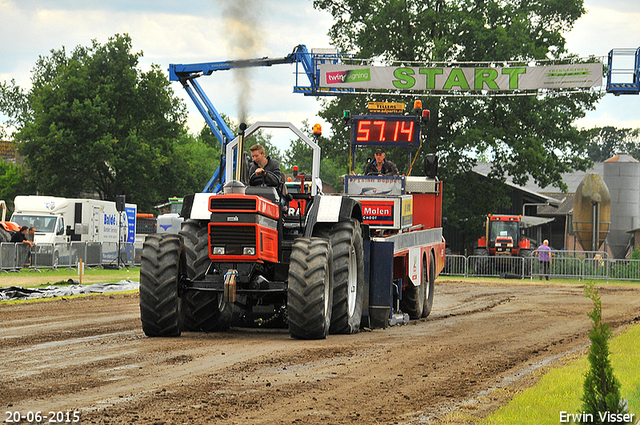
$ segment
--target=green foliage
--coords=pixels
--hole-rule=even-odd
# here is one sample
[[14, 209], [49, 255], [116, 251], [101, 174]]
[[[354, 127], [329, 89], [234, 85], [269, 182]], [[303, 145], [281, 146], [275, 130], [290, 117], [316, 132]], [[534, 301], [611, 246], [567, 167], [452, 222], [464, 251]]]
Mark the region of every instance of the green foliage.
[[19, 153], [24, 156], [28, 180], [43, 194], [71, 197], [98, 195], [101, 199], [114, 200], [116, 195], [125, 194], [128, 201], [137, 203], [141, 211], [150, 210], [157, 201], [174, 195], [180, 187], [189, 186], [189, 180], [195, 179], [177, 155], [176, 147], [184, 143], [186, 109], [183, 103], [175, 97], [165, 73], [156, 64], [146, 73], [137, 68], [142, 53], [131, 53], [132, 41], [128, 35], [116, 35], [103, 45], [94, 40], [90, 47], [77, 46], [69, 55], [65, 49], [52, 50], [49, 56], [39, 58], [32, 72], [32, 90], [26, 94], [13, 84], [4, 83], [0, 92], [2, 111], [7, 111], [19, 130], [14, 134]]
[[589, 333], [591, 345], [588, 357], [590, 367], [585, 376], [583, 387], [583, 412], [591, 415], [595, 422], [588, 422], [597, 424], [609, 422], [602, 422], [599, 413], [608, 412], [612, 414], [626, 413], [626, 406], [622, 403], [620, 395], [620, 384], [614, 375], [609, 356], [608, 341], [612, 334], [609, 326], [602, 319], [602, 304], [596, 287], [592, 284], [586, 284], [585, 289], [585, 294], [594, 304], [593, 310], [587, 314], [592, 321], [592, 327]]
[[17, 195], [28, 194], [34, 189], [26, 179], [24, 168], [18, 165], [0, 160], [0, 199], [6, 201], [9, 205]]
[[16, 126], [28, 119], [28, 114], [29, 110], [28, 105], [28, 94], [18, 86], [13, 78], [10, 82], [3, 81], [0, 85], [0, 110], [8, 117], [0, 128], [0, 138], [5, 139], [7, 136], [5, 126]]
[[626, 152], [635, 158], [640, 158], [640, 129], [619, 129], [609, 126], [605, 127], [600, 127], [584, 130], [580, 133], [585, 138], [588, 157], [595, 162], [602, 162], [614, 156], [619, 152]]
[[[468, 242], [475, 243], [479, 234], [484, 234], [483, 227], [487, 214], [487, 210], [494, 212], [510, 207], [510, 200], [507, 195], [506, 186], [499, 180], [482, 178], [472, 173], [460, 173], [452, 176], [447, 180], [444, 188], [443, 205], [443, 211], [447, 211], [447, 226], [451, 225], [459, 229], [461, 236]], [[491, 196], [485, 196], [489, 192]], [[462, 204], [466, 208], [461, 208]]]
[[[565, 418], [571, 418], [568, 423], [576, 423], [573, 419], [582, 414], [581, 408], [581, 388], [585, 372], [589, 369], [586, 356], [570, 361], [562, 367], [555, 367], [545, 373], [536, 385], [516, 394], [508, 404], [501, 407], [484, 419], [475, 423], [501, 425], [514, 424], [525, 425], [558, 424], [560, 413], [564, 412]], [[637, 342], [640, 337], [640, 326], [636, 325], [630, 327], [622, 334], [613, 338], [610, 342], [612, 363], [622, 384], [622, 394], [629, 399], [629, 411], [633, 413], [640, 412], [640, 376], [637, 372], [637, 366], [640, 362], [640, 352], [637, 348]], [[638, 419], [638, 415], [634, 414], [634, 424]], [[474, 422], [470, 420], [462, 423], [469, 423]]]
[[[336, 192], [342, 192], [343, 185], [341, 176], [348, 173], [348, 161], [345, 155], [336, 152], [335, 145], [332, 140], [322, 136], [315, 138], [312, 134], [312, 130], [306, 119], [303, 123], [303, 131], [319, 145], [321, 149], [320, 172], [320, 178], [326, 183], [332, 186]], [[291, 174], [293, 166], [297, 165], [300, 173], [311, 174], [312, 170], [312, 149], [300, 139], [291, 141], [289, 149], [286, 149], [283, 155], [283, 171]]]
[[212, 144], [206, 137], [207, 132], [211, 135], [211, 130], [205, 126], [197, 137], [190, 135], [185, 135], [175, 142], [172, 163], [176, 164], [176, 169], [185, 171], [181, 178], [175, 180], [173, 187], [174, 192], [171, 196], [183, 197], [184, 195], [199, 192], [205, 187], [207, 183], [218, 167], [220, 155], [220, 146], [217, 144]]

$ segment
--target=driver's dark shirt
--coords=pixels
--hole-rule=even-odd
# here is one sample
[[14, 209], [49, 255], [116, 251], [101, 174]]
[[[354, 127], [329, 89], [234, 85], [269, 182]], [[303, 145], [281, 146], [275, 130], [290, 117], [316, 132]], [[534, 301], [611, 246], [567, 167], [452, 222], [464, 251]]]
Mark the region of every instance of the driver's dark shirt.
[[366, 165], [365, 170], [365, 175], [373, 174], [392, 175], [398, 175], [398, 170], [394, 163], [385, 159], [380, 170], [379, 171], [375, 160], [372, 160]]
[[278, 160], [267, 157], [267, 163], [264, 167], [260, 167], [255, 161], [252, 161], [251, 166], [249, 169], [249, 174], [250, 180], [255, 173], [258, 168], [263, 168], [265, 171], [273, 173], [280, 183], [282, 178], [279, 162]]

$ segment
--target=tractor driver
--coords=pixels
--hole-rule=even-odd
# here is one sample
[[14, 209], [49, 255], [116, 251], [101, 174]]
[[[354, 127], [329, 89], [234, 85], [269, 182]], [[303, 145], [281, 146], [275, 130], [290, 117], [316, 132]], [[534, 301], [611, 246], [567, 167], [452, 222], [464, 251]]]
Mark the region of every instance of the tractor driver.
[[388, 176], [399, 175], [398, 170], [394, 163], [388, 160], [385, 160], [386, 154], [383, 149], [376, 149], [375, 154], [375, 160], [368, 162], [365, 168], [365, 175], [371, 175]]
[[265, 150], [260, 144], [256, 144], [250, 147], [251, 156], [253, 161], [249, 170], [249, 183], [253, 186], [260, 185], [264, 182], [268, 186], [279, 186], [282, 182], [282, 175], [279, 163], [276, 159], [273, 159], [265, 155]]

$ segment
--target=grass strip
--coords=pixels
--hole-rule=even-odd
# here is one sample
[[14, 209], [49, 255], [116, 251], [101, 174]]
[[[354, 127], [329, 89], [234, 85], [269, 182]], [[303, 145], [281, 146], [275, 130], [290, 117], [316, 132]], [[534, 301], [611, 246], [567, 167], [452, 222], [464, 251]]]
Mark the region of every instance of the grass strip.
[[[59, 268], [61, 269], [44, 269], [37, 271], [30, 269], [24, 269], [20, 272], [0, 273], [0, 287], [6, 287], [15, 286], [25, 288], [45, 287], [50, 285], [61, 286], [67, 283], [69, 279], [74, 280], [79, 280], [78, 271], [73, 269]], [[126, 280], [139, 281], [140, 273], [140, 267], [131, 267], [127, 268], [113, 270], [98, 268], [86, 268], [82, 280], [82, 284], [103, 283], [116, 283], [122, 280]]]
[[[552, 369], [542, 377], [537, 384], [516, 395], [507, 405], [500, 408], [479, 423], [486, 425], [517, 424], [528, 425], [571, 423], [577, 423], [572, 420], [566, 421], [561, 421], [561, 411], [570, 414], [577, 414], [581, 413], [584, 376], [589, 366], [586, 355], [561, 367]], [[621, 397], [628, 399], [629, 413], [634, 414], [632, 422], [637, 423], [640, 419], [640, 376], [638, 369], [640, 362], [640, 350], [638, 350], [638, 341], [640, 341], [640, 324], [628, 328], [622, 333], [609, 341], [610, 356], [614, 373], [621, 384]]]

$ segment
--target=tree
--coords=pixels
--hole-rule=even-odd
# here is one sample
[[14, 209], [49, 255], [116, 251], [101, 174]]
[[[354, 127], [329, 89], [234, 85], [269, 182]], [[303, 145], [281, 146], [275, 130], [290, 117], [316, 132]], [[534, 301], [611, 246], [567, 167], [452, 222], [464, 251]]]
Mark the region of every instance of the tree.
[[33, 189], [33, 188], [26, 179], [24, 168], [16, 164], [10, 163], [0, 160], [0, 199], [11, 203], [16, 195], [29, 194]]
[[[348, 170], [348, 163], [344, 156], [336, 155], [333, 151], [333, 146], [330, 139], [323, 136], [315, 138], [313, 135], [312, 129], [307, 120], [304, 120], [302, 131], [319, 145], [321, 149], [320, 170], [320, 178], [335, 189], [342, 184], [341, 175], [346, 174]], [[292, 140], [289, 148], [284, 151], [284, 162], [287, 172], [292, 172], [293, 166], [298, 166], [299, 172], [311, 175], [313, 154], [312, 149], [300, 139]]]
[[593, 162], [603, 162], [620, 152], [627, 152], [636, 159], [640, 159], [640, 129], [619, 129], [609, 126], [605, 127], [588, 129], [582, 132], [587, 141], [586, 143], [588, 156]]
[[[374, 58], [381, 63], [495, 61], [520, 61], [525, 64], [536, 60], [565, 58], [569, 61], [577, 60], [566, 52], [563, 32], [567, 32], [584, 12], [582, 0], [555, 1], [545, 0], [531, 2], [519, 0], [314, 0], [314, 8], [330, 11], [335, 21], [329, 32], [333, 44], [341, 50], [354, 53], [356, 58]], [[446, 183], [447, 197], [465, 189], [455, 185], [455, 175], [469, 172], [481, 155], [490, 158], [493, 164], [492, 177], [500, 181], [510, 174], [516, 184], [523, 184], [531, 177], [542, 187], [552, 185], [566, 189], [560, 174], [573, 170], [585, 170], [590, 166], [584, 138], [572, 123], [594, 105], [601, 95], [593, 92], [570, 93], [564, 90], [527, 96], [493, 97], [427, 97], [422, 104], [431, 111], [431, 120], [424, 130], [420, 162], [425, 153], [438, 153], [440, 176]], [[321, 116], [331, 124], [335, 136], [334, 147], [343, 148], [348, 144], [348, 134], [342, 122], [342, 110], [350, 109], [352, 114], [360, 113], [369, 100], [406, 101], [403, 97], [384, 96], [373, 93], [366, 96], [344, 96], [325, 103]], [[453, 204], [445, 198], [445, 213], [480, 221], [494, 203], [490, 196], [484, 196], [473, 208], [466, 202]], [[407, 154], [400, 150], [387, 155], [400, 166], [406, 162], [397, 156]]]
[[18, 146], [18, 152], [24, 156], [29, 179], [40, 193], [69, 197], [98, 195], [101, 199], [114, 200], [116, 195], [125, 194], [128, 201], [137, 203], [141, 210], [148, 210], [158, 201], [175, 194], [175, 189], [189, 171], [174, 150], [186, 133], [185, 125], [186, 107], [174, 94], [165, 75], [156, 64], [146, 73], [138, 69], [138, 62], [143, 53], [131, 53], [132, 41], [128, 35], [116, 35], [103, 45], [93, 39], [91, 47], [77, 46], [69, 56], [65, 49], [52, 50], [50, 56], [40, 57], [32, 72], [32, 89], [27, 93], [19, 91], [14, 82], [2, 86], [0, 106], [6, 111], [18, 128], [14, 136]]
[[583, 387], [583, 404], [582, 417], [589, 415], [594, 419], [582, 423], [609, 424], [608, 416], [604, 421], [602, 416], [607, 412], [613, 415], [626, 414], [627, 410], [626, 404], [621, 400], [620, 391], [620, 384], [614, 374], [609, 357], [608, 341], [612, 335], [611, 329], [602, 319], [602, 303], [597, 290], [592, 283], [585, 285], [585, 294], [594, 304], [593, 310], [587, 314], [592, 319], [592, 327], [589, 333], [591, 344], [588, 356], [590, 367], [585, 376]]

